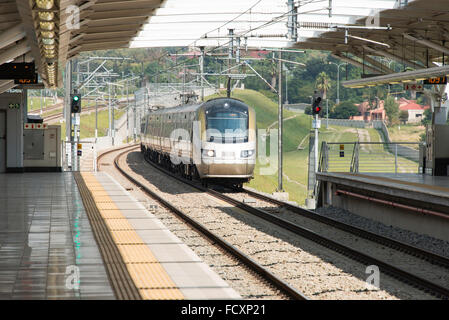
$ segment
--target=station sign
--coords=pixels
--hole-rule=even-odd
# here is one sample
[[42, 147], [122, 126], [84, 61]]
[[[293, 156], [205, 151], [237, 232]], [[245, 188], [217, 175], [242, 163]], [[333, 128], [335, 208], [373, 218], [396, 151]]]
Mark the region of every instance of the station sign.
[[45, 123], [25, 123], [24, 125], [24, 129], [47, 129], [48, 127], [49, 126]]
[[321, 128], [321, 120], [317, 120], [313, 119], [312, 122], [312, 127], [313, 129], [317, 129]]
[[34, 79], [35, 75], [36, 75], [35, 70], [35, 66], [34, 62], [32, 63], [5, 63], [0, 66], [0, 79], [4, 80], [21, 79]]
[[33, 73], [35, 74], [31, 77], [16, 79], [14, 79], [14, 83], [17, 84], [37, 84], [38, 82], [38, 77], [37, 73]]
[[404, 84], [404, 90], [411, 91], [423, 92], [424, 90], [424, 85], [413, 83], [411, 84]]
[[9, 103], [8, 106], [9, 109], [20, 109], [20, 103]]
[[443, 76], [439, 77], [429, 78], [423, 81], [425, 82], [422, 83], [429, 85], [434, 85], [447, 84], [447, 78], [446, 76]]

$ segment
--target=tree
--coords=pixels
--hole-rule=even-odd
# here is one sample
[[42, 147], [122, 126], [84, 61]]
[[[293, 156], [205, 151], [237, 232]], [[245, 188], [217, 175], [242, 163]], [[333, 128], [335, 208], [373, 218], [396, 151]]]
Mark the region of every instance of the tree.
[[332, 111], [330, 115], [331, 118], [338, 119], [349, 119], [351, 116], [355, 116], [359, 114], [358, 108], [353, 103], [346, 101], [337, 105]]
[[386, 100], [385, 99], [385, 104], [384, 106], [388, 120], [390, 124], [393, 124], [398, 122], [399, 107], [399, 105], [395, 100], [393, 96], [388, 96]]
[[323, 99], [326, 99], [327, 91], [331, 88], [329, 76], [323, 71], [318, 75], [315, 83], [315, 87], [321, 92]]
[[401, 110], [399, 114], [399, 120], [404, 124], [406, 124], [408, 120], [409, 116], [409, 114], [407, 110]]
[[421, 121], [422, 125], [426, 126], [426, 125], [431, 123], [431, 121], [432, 113], [430, 108], [429, 108], [425, 110], [423, 114], [424, 116], [422, 120]]

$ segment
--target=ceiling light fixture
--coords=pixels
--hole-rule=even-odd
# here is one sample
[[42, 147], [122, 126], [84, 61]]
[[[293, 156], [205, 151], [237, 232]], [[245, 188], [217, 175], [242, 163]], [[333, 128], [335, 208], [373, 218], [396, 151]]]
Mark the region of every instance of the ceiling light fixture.
[[50, 21], [54, 19], [54, 15], [55, 16], [53, 12], [38, 12], [39, 19], [45, 21]]
[[55, 43], [54, 39], [47, 38], [43, 38], [42, 41], [43, 44], [48, 45], [53, 45]]
[[52, 31], [41, 31], [41, 36], [44, 38], [53, 38], [55, 37], [55, 33]]
[[51, 31], [54, 29], [55, 25], [55, 23], [54, 22], [50, 22], [46, 21], [44, 22], [40, 22], [40, 27], [42, 30]]
[[36, 3], [38, 8], [48, 10], [52, 8], [54, 4], [54, 0], [36, 0]]

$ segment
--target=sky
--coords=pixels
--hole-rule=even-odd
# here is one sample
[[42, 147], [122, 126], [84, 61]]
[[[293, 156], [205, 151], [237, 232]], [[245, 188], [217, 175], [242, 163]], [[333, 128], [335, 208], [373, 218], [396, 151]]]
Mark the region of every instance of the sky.
[[[177, 47], [200, 46], [215, 46], [226, 45], [229, 41], [229, 29], [233, 29], [234, 33], [241, 36], [241, 45], [253, 48], [270, 48], [289, 47], [293, 44], [286, 36], [288, 32], [287, 23], [289, 12], [286, 0], [166, 0], [162, 8], [156, 10], [156, 15], [151, 17], [143, 29], [131, 43], [131, 48], [148, 47]], [[332, 0], [332, 17], [329, 17], [329, 0], [295, 0], [295, 4], [299, 4], [298, 13], [298, 23], [315, 22], [337, 24], [353, 24], [357, 19], [370, 16], [381, 10], [394, 8], [397, 4], [397, 0]], [[327, 30], [299, 28], [299, 41], [303, 41], [309, 37], [314, 37]]]

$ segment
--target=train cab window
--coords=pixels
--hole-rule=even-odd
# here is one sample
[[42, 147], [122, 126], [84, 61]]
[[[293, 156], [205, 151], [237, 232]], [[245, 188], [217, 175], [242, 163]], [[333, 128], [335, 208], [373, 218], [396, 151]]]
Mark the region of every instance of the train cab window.
[[248, 126], [249, 120], [248, 113], [248, 109], [245, 104], [238, 102], [219, 101], [208, 108], [206, 112], [206, 128], [207, 130], [211, 129], [207, 136], [208, 141], [220, 143], [240, 143], [248, 141]]

